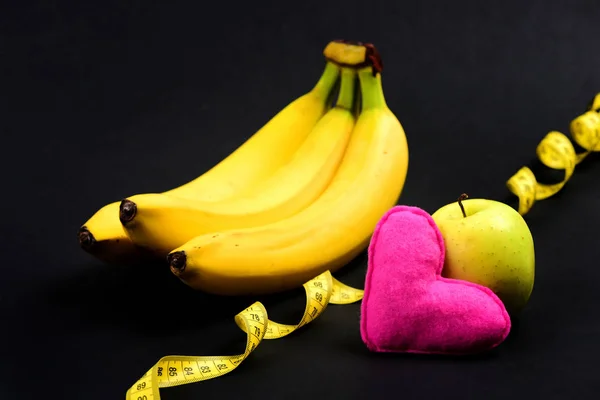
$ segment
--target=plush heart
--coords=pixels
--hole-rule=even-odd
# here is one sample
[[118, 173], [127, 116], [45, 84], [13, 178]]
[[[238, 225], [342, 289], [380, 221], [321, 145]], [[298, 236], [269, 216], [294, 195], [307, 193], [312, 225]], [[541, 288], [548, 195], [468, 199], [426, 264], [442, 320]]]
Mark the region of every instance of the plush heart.
[[501, 300], [489, 289], [474, 283], [441, 277], [445, 254], [443, 237], [431, 216], [419, 207], [397, 206], [388, 211], [377, 224], [368, 249], [368, 267], [361, 310], [361, 338], [371, 351], [443, 354], [466, 354], [484, 351], [495, 347], [504, 341], [511, 328], [510, 318]]

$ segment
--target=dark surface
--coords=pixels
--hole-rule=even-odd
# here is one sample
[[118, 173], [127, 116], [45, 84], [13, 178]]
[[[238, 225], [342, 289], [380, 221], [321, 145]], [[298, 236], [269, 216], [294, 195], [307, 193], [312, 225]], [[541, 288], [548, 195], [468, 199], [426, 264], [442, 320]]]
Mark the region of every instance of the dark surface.
[[[70, 2], [13, 3], [1, 12], [0, 73], [3, 190], [2, 243], [3, 255], [0, 300], [3, 341], [0, 366], [0, 399], [58, 399], [122, 399], [135, 380], [165, 354], [214, 355], [240, 352], [245, 339], [232, 317], [256, 299], [216, 301], [186, 288], [165, 267], [148, 265], [138, 269], [105, 265], [83, 252], [76, 242], [77, 229], [98, 207], [131, 194], [164, 191], [198, 176], [233, 150], [282, 107], [311, 87], [323, 68], [322, 49], [328, 41], [338, 38], [374, 42], [384, 59], [384, 86], [388, 102], [406, 129], [410, 147], [410, 170], [401, 203], [420, 206], [431, 213], [466, 191], [472, 196], [511, 201], [504, 183], [520, 166], [533, 160], [537, 143], [550, 129], [568, 133], [568, 125], [600, 88], [600, 9], [594, 1], [454, 2], [437, 5], [427, 2], [315, 2], [261, 4], [252, 2], [157, 6], [141, 1]], [[534, 294], [506, 342], [483, 358], [383, 356], [369, 353], [359, 338], [359, 304], [331, 307], [315, 322], [283, 340], [264, 342], [237, 371], [216, 380], [162, 390], [163, 400], [203, 398], [334, 399], [393, 397], [411, 399], [597, 398], [600, 348], [599, 238], [600, 162], [596, 156], [583, 163], [562, 193], [535, 205], [527, 217], [536, 242], [537, 272]], [[302, 290], [265, 301], [272, 320], [295, 323], [304, 306]], [[337, 275], [343, 282], [362, 287], [365, 269], [364, 255]]]

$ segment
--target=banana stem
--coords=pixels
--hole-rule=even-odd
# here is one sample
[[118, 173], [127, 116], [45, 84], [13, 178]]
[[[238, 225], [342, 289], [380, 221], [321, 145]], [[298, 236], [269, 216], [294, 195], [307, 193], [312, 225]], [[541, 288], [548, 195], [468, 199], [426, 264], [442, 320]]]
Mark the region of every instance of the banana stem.
[[372, 68], [372, 67], [361, 68], [358, 73], [361, 87], [362, 101], [362, 109], [364, 110], [368, 109], [383, 108], [387, 107], [383, 91], [381, 79], [381, 73], [377, 72], [374, 76]]
[[348, 110], [352, 110], [354, 102], [354, 93], [356, 78], [356, 70], [349, 68], [342, 68], [341, 77], [341, 81], [340, 88], [336, 104], [337, 107], [340, 107]]
[[359, 116], [362, 108], [362, 104], [361, 106], [362, 101], [361, 94], [360, 85], [356, 84], [358, 85], [355, 85], [355, 93], [353, 109], [354, 116], [357, 117]]
[[335, 85], [340, 74], [340, 68], [334, 63], [330, 61], [327, 61], [323, 72], [321, 76], [316, 84], [312, 90], [317, 96], [327, 99], [331, 93], [332, 89]]

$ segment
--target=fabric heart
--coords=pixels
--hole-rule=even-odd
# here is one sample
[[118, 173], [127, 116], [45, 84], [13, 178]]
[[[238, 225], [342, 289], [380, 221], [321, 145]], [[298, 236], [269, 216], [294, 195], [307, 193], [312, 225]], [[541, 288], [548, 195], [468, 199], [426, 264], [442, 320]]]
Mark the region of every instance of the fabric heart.
[[465, 281], [441, 277], [445, 254], [445, 248], [443, 238], [432, 217], [419, 207], [397, 206], [388, 211], [377, 224], [368, 249], [368, 264], [363, 301], [361, 307], [361, 339], [371, 351], [442, 354], [466, 354], [484, 351], [495, 347], [504, 341], [511, 328], [510, 318], [501, 300], [489, 288]]

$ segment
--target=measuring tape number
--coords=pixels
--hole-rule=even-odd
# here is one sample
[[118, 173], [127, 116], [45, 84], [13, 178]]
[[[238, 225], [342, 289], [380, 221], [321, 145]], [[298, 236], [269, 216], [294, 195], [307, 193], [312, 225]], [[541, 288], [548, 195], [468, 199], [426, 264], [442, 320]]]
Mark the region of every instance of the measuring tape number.
[[163, 357], [136, 382], [126, 393], [126, 400], [160, 400], [159, 388], [169, 387], [198, 382], [222, 376], [234, 370], [253, 352], [264, 339], [277, 339], [282, 338], [314, 320], [324, 311], [329, 304], [348, 304], [356, 302], [362, 299], [364, 291], [350, 287], [333, 278], [329, 270], [303, 284], [306, 296], [306, 305], [304, 313], [299, 323], [295, 325], [282, 324], [269, 320], [267, 311], [262, 303], [256, 302], [235, 316], [234, 320], [239, 328], [246, 333], [247, 337], [245, 351], [240, 354], [224, 356], [181, 356], [175, 355]]

